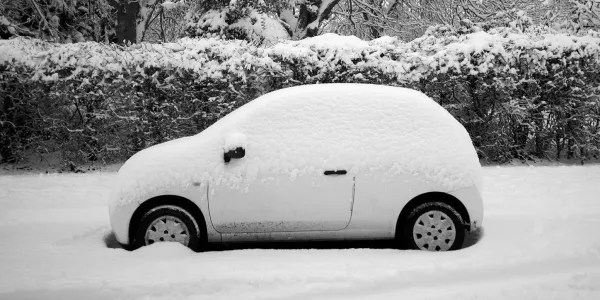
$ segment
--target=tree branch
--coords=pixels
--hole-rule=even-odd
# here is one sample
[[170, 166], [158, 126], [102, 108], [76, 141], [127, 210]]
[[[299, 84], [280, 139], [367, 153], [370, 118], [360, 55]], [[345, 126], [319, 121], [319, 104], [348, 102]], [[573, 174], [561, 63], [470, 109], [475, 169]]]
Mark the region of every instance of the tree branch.
[[41, 19], [44, 23], [44, 27], [47, 28], [51, 35], [52, 36], [54, 37], [54, 34], [50, 27], [46, 18], [40, 8], [36, 0], [29, 0], [29, 1], [34, 7], [37, 13]]

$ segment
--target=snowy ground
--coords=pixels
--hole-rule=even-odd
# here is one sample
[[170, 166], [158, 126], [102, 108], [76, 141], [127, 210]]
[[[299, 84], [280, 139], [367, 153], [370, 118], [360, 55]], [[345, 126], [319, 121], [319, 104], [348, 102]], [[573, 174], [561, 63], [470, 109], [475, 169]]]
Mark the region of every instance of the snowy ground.
[[320, 245], [320, 249], [288, 249], [245, 249], [241, 247], [195, 254], [177, 245], [156, 245], [131, 252], [117, 248], [110, 233], [105, 202], [115, 173], [52, 175], [2, 175], [0, 181], [0, 299], [326, 299], [528, 299], [600, 299], [600, 165], [576, 167], [485, 167], [485, 209], [484, 230], [471, 237], [467, 249], [448, 253], [431, 253], [395, 250], [369, 243]]

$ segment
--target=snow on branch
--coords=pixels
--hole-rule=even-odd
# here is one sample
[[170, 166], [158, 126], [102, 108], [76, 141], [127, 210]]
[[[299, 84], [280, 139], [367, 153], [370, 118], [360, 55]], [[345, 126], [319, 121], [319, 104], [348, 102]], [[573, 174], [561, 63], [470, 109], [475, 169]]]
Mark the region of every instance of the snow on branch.
[[[277, 71], [282, 69], [281, 64], [290, 61], [301, 61], [314, 71], [312, 76], [337, 72], [337, 68], [352, 68], [359, 72], [363, 66], [375, 67], [381, 71], [395, 77], [399, 82], [414, 81], [432, 74], [453, 72], [463, 74], [478, 74], [494, 70], [498, 72], [509, 72], [512, 64], [521, 61], [525, 52], [530, 63], [529, 71], [544, 70], [547, 61], [553, 59], [569, 59], [573, 57], [598, 57], [600, 53], [600, 39], [592, 36], [571, 36], [531, 27], [526, 31], [518, 27], [492, 28], [487, 31], [468, 23], [471, 29], [461, 34], [450, 27], [444, 26], [433, 27], [422, 37], [406, 43], [393, 38], [386, 37], [367, 42], [354, 37], [347, 37], [329, 34], [298, 41], [287, 41], [264, 47], [255, 47], [244, 41], [225, 41], [217, 38], [203, 39], [184, 38], [175, 43], [159, 44], [141, 44], [123, 47], [110, 47], [94, 43], [66, 44], [60, 45], [24, 39], [0, 41], [0, 64], [7, 63], [22, 65], [36, 69], [36, 78], [47, 80], [57, 80], [93, 76], [118, 76], [134, 70], [143, 70], [151, 68], [194, 71], [201, 79], [206, 78], [218, 79], [227, 73], [245, 77], [258, 70]], [[72, 70], [66, 75], [55, 75], [65, 69]], [[143, 76], [152, 75], [137, 71]]]

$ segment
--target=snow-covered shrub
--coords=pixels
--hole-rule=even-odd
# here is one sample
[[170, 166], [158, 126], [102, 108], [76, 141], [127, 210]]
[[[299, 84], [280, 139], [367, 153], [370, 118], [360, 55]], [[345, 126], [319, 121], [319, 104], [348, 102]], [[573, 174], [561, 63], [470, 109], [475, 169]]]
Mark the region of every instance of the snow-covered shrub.
[[585, 31], [588, 29], [593, 29], [598, 30], [600, 27], [600, 0], [568, 0], [574, 7], [571, 12], [570, 20], [570, 24], [573, 30], [578, 31]]
[[185, 27], [186, 35], [190, 37], [197, 37], [206, 38], [215, 37], [227, 39], [236, 39], [249, 41], [256, 45], [271, 44], [281, 40], [289, 39], [289, 34], [279, 20], [269, 15], [267, 8], [264, 3], [253, 1], [238, 1], [233, 4], [217, 9], [211, 9], [207, 11], [200, 11], [190, 10], [186, 18], [187, 25]]
[[210, 40], [182, 40], [180, 44], [166, 44], [160, 45], [142, 44], [123, 47], [93, 43], [63, 44], [46, 43], [38, 40], [15, 39], [0, 42], [0, 64], [3, 69], [0, 85], [0, 94], [15, 96], [1, 103], [0, 124], [2, 128], [0, 154], [6, 161], [20, 154], [62, 151], [65, 160], [119, 160], [152, 144], [199, 132], [236, 107], [282, 85], [271, 83], [286, 75], [277, 70], [276, 64], [258, 55], [258, 49], [247, 51], [249, 46], [246, 42]]
[[258, 47], [248, 42], [187, 38], [168, 44], [140, 44], [124, 47], [91, 43], [61, 45], [22, 38], [0, 42], [0, 64], [3, 69], [0, 85], [2, 95], [15, 95], [3, 104], [0, 115], [2, 144], [0, 153], [5, 159], [25, 152], [62, 151], [67, 159], [120, 160], [145, 147], [178, 137], [197, 133], [237, 107], [267, 92], [294, 85], [331, 82], [359, 82], [403, 86], [418, 89], [432, 97], [453, 114], [469, 131], [482, 158], [499, 161], [534, 156], [563, 155], [586, 158], [600, 153], [600, 101], [599, 97], [600, 39], [592, 36], [570, 36], [531, 26], [526, 28], [512, 27], [487, 28], [464, 21], [460, 28], [432, 28], [425, 36], [408, 43], [389, 37], [368, 41], [329, 34], [298, 41], [286, 41], [270, 46]]

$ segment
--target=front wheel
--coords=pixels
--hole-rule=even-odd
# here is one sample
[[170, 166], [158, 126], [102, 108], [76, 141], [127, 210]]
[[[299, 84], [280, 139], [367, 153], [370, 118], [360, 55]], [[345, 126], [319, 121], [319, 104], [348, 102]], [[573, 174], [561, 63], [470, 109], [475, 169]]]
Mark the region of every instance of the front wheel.
[[403, 244], [412, 249], [417, 249], [429, 251], [447, 251], [459, 249], [462, 245], [465, 237], [465, 230], [463, 227], [463, 220], [460, 214], [451, 206], [442, 202], [429, 202], [420, 205], [414, 208], [403, 223], [402, 234]]
[[142, 218], [135, 239], [135, 248], [138, 248], [160, 242], [177, 242], [196, 251], [199, 247], [201, 242], [200, 231], [198, 224], [192, 215], [185, 210], [177, 206], [169, 205], [162, 205], [149, 210]]

